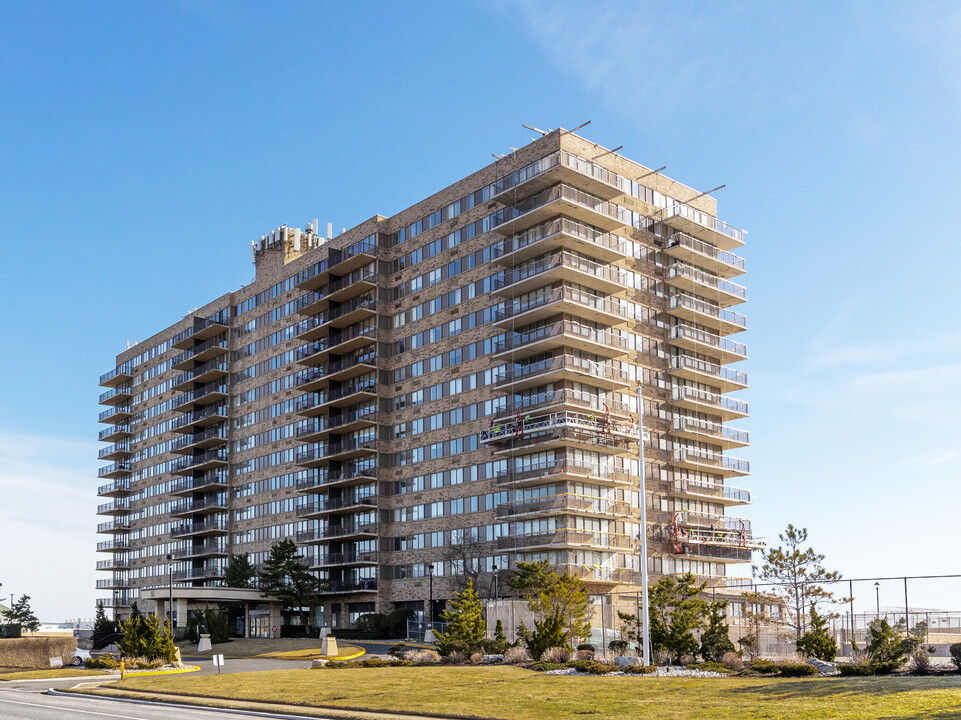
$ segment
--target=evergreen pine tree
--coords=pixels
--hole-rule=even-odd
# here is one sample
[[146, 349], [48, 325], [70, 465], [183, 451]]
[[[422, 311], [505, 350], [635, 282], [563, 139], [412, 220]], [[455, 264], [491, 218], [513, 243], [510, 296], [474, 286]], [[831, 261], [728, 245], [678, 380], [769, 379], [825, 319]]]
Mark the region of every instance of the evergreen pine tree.
[[231, 556], [230, 560], [224, 572], [224, 585], [227, 587], [240, 588], [252, 588], [255, 569], [248, 556], [246, 555]]
[[716, 601], [710, 603], [708, 622], [708, 626], [701, 635], [701, 654], [704, 659], [718, 662], [722, 660], [724, 654], [736, 650], [730, 638], [728, 625], [726, 621], [726, 615], [724, 611], [727, 605], [726, 601]]
[[453, 643], [464, 643], [468, 646], [474, 646], [485, 638], [486, 632], [486, 626], [483, 606], [474, 588], [473, 581], [469, 579], [467, 586], [461, 593], [457, 593], [448, 603], [449, 607], [441, 613], [441, 620], [446, 623], [446, 633], [437, 633], [439, 647], [443, 651]]
[[93, 645], [95, 649], [101, 649], [108, 644], [108, 638], [117, 632], [116, 623], [106, 617], [105, 609], [102, 601], [98, 600], [96, 604], [95, 621], [91, 638]]
[[815, 604], [813, 602], [810, 606], [809, 621], [810, 629], [796, 643], [798, 650], [820, 660], [828, 662], [833, 662], [837, 654], [838, 649], [835, 641], [827, 631], [827, 620], [817, 612]]
[[303, 565], [301, 556], [295, 542], [288, 538], [277, 543], [271, 547], [268, 557], [263, 564], [260, 574], [260, 589], [267, 595], [277, 597], [287, 608], [297, 608], [300, 614], [302, 626], [309, 632], [311, 626], [310, 621], [309, 608], [321, 603], [320, 593], [326, 587], [326, 582], [320, 580]]
[[3, 614], [7, 622], [11, 624], [18, 625], [24, 630], [31, 631], [36, 631], [40, 625], [39, 619], [35, 616], [29, 604], [30, 596], [25, 595], [21, 595], [19, 599], [7, 610]]

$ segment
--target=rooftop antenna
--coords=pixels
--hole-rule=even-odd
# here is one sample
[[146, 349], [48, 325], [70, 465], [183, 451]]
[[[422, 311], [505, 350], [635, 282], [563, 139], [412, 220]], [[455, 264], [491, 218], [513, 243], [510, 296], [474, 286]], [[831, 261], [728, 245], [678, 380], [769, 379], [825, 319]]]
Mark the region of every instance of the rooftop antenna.
[[702, 192], [689, 199], [684, 201], [686, 205], [699, 198], [710, 194], [726, 187], [726, 184], [721, 184], [723, 185], [714, 188], [708, 191]]
[[524, 124], [521, 126], [532, 131], [539, 133], [542, 137], [547, 135], [551, 131], [545, 131], [535, 127]]
[[623, 148], [623, 144], [611, 150], [608, 150], [598, 155], [593, 158], [595, 160], [599, 158], [612, 153], [616, 153]]
[[509, 146], [509, 147], [515, 154], [517, 151], [517, 149], [512, 146]]
[[662, 166], [656, 170], [650, 171], [637, 177], [635, 181], [639, 181], [639, 180], [652, 175], [658, 174], [667, 168], [667, 166]]
[[502, 159], [505, 157], [503, 154], [491, 153], [491, 156], [497, 160]]
[[571, 130], [563, 131], [566, 134], [571, 134], [585, 127], [591, 123], [591, 121], [589, 120], [576, 127]]

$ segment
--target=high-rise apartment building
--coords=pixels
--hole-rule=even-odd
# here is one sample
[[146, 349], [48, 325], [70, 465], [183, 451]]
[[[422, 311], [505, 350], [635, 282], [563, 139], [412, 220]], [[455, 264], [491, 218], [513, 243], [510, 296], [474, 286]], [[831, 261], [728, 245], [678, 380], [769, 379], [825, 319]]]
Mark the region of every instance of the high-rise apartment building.
[[390, 218], [377, 216], [333, 238], [312, 223], [303, 230], [282, 226], [251, 246], [257, 277], [117, 356], [115, 368], [103, 376], [101, 458], [113, 463], [101, 469], [100, 569], [110, 573], [96, 585], [113, 592], [106, 602], [122, 618], [133, 598], [165, 597], [171, 581], [182, 612], [192, 602], [231, 596], [221, 587], [229, 556], [245, 554], [260, 564], [273, 542], [293, 537], [311, 569], [329, 582], [326, 622], [345, 627], [362, 614], [402, 607], [424, 611], [429, 575], [436, 600], [451, 597], [454, 575], [477, 574], [485, 583], [520, 560], [544, 559], [583, 578], [597, 596], [636, 589], [639, 578], [639, 423], [644, 427], [650, 571], [655, 574], [690, 571], [723, 587], [731, 563], [746, 563], [759, 543], [746, 519], [726, 515], [727, 508], [750, 503], [750, 492], [734, 485], [749, 465], [727, 453], [748, 445], [748, 434], [727, 423], [747, 416], [747, 404], [727, 394], [747, 387], [746, 376], [728, 366], [746, 357], [745, 345], [730, 338], [745, 329], [744, 288], [730, 280], [744, 272], [742, 233], [717, 219], [715, 200], [576, 135], [558, 129]]

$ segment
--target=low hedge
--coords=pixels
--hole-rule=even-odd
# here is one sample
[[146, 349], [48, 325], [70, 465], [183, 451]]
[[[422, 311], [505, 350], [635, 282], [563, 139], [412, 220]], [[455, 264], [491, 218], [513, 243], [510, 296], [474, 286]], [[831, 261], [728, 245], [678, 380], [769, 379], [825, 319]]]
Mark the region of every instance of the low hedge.
[[74, 660], [77, 643], [76, 637], [28, 637], [0, 639], [0, 667], [23, 669], [50, 669], [50, 658], [59, 657], [64, 665], [70, 665]]
[[870, 676], [875, 674], [875, 670], [871, 665], [863, 663], [845, 663], [836, 665], [841, 676], [847, 677], [858, 676]]
[[812, 665], [805, 663], [782, 663], [777, 665], [778, 669], [782, 677], [806, 677], [813, 676], [818, 674], [818, 669]]

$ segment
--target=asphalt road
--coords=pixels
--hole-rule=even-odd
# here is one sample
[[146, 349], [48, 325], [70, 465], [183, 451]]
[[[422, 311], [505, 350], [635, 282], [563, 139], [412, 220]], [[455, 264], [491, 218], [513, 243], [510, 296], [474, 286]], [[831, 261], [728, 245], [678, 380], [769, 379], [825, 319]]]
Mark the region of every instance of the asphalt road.
[[95, 720], [99, 718], [118, 720], [195, 720], [222, 720], [233, 717], [259, 717], [254, 715], [232, 713], [226, 714], [208, 710], [120, 702], [95, 698], [54, 695], [3, 689], [0, 692], [0, 720]]

